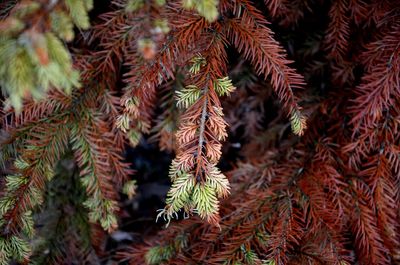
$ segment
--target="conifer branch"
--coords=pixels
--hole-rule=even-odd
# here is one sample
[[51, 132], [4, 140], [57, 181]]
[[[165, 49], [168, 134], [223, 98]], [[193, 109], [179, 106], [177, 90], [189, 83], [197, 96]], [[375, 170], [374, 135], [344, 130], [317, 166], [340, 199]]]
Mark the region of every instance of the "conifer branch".
[[[0, 264], [37, 262], [49, 264], [74, 263], [74, 259], [84, 263], [103, 263], [120, 258], [131, 264], [312, 264], [396, 264], [400, 262], [399, 216], [400, 192], [400, 112], [399, 107], [400, 31], [399, 0], [344, 0], [325, 2], [310, 0], [270, 0], [266, 1], [234, 0], [169, 1], [161, 0], [114, 0], [107, 4], [73, 0], [7, 0], [0, 4], [0, 62], [0, 85], [3, 92], [4, 106], [0, 111], [0, 162], [4, 177], [0, 181]], [[153, 174], [139, 174], [138, 182], [131, 178], [132, 171], [125, 160], [144, 148], [153, 153], [156, 147], [147, 142], [158, 140], [159, 149], [176, 152], [169, 171], [171, 186], [166, 195], [166, 204], [158, 216], [168, 222], [177, 218], [168, 229], [157, 231], [156, 224], [142, 241], [123, 251], [126, 241], [118, 241], [118, 233], [111, 233], [112, 245], [105, 230], [113, 232], [120, 221], [127, 233], [142, 226], [124, 226], [133, 210], [137, 215], [148, 201], [134, 199], [137, 186], [152, 180]], [[74, 158], [63, 171], [67, 176], [61, 176], [59, 169], [73, 153]], [[293, 58], [304, 77], [293, 68], [288, 58]], [[114, 244], [121, 253], [114, 257]], [[307, 95], [301, 92], [305, 86], [307, 80]], [[160, 169], [168, 156], [160, 160]], [[267, 18], [280, 26], [270, 25]], [[132, 202], [140, 208], [130, 207]]]
[[[43, 191], [45, 187], [45, 183], [52, 178], [52, 170], [60, 157], [65, 151], [67, 144], [69, 127], [64, 127], [60, 128], [49, 123], [44, 126], [40, 125], [32, 128], [28, 135], [32, 138], [26, 142], [26, 149], [23, 155], [15, 161], [15, 166], [18, 170], [14, 176], [8, 176], [6, 193], [1, 199], [0, 203], [1, 215], [0, 221], [2, 232], [0, 239], [2, 242], [0, 248], [6, 249], [12, 247], [13, 240], [21, 240], [23, 234], [31, 238], [33, 231], [33, 221], [29, 222], [31, 211], [35, 207], [41, 203]], [[15, 248], [15, 252], [5, 251], [5, 256], [0, 258], [0, 262], [5, 263], [11, 258], [28, 259], [27, 243], [21, 241]]]
[[[193, 64], [206, 62], [204, 66], [193, 72], [193, 76], [189, 79], [195, 84], [190, 89], [186, 88], [179, 93], [178, 104], [188, 108], [181, 118], [181, 123], [177, 135], [178, 147], [177, 156], [171, 165], [170, 174], [173, 183], [181, 181], [181, 176], [185, 176], [184, 189], [180, 191], [172, 188], [167, 195], [167, 207], [159, 214], [169, 221], [183, 205], [187, 213], [195, 212], [212, 224], [218, 225], [218, 204], [217, 197], [226, 196], [229, 192], [229, 183], [215, 166], [221, 155], [219, 141], [226, 137], [225, 129], [226, 125], [222, 118], [222, 112], [218, 98], [214, 89], [216, 81], [222, 94], [226, 94], [234, 89], [230, 82], [221, 82], [214, 79], [218, 73], [213, 67], [220, 58], [224, 58], [224, 54], [220, 52], [221, 42], [212, 37], [209, 49], [203, 52], [209, 56], [201, 60], [192, 59]], [[177, 206], [174, 201], [178, 198], [184, 198]], [[197, 66], [190, 69], [197, 69]]]
[[[117, 197], [114, 187], [110, 169], [103, 167], [109, 163], [108, 157], [103, 154], [107, 153], [101, 145], [98, 134], [102, 131], [100, 127], [95, 127], [102, 122], [96, 119], [95, 115], [89, 112], [87, 117], [80, 117], [81, 121], [71, 129], [73, 146], [78, 164], [81, 169], [82, 183], [90, 197], [84, 204], [92, 211], [90, 217], [93, 222], [99, 221], [104, 229], [111, 231], [115, 229], [117, 225], [117, 221], [114, 214], [118, 209], [115, 201]], [[80, 127], [84, 124], [90, 128], [95, 128], [95, 132], [90, 132], [87, 127]]]
[[357, 247], [360, 254], [363, 255], [362, 260], [368, 263], [377, 263], [381, 262], [385, 264], [390, 264], [385, 254], [389, 250], [383, 245], [383, 240], [377, 231], [377, 221], [375, 216], [373, 213], [375, 210], [373, 206], [369, 191], [367, 185], [360, 181], [354, 180], [352, 184], [354, 195], [357, 199], [354, 206], [357, 214], [351, 219], [352, 228], [358, 243]]
[[0, 23], [0, 28], [3, 28], [0, 41], [0, 61], [8, 61], [12, 64], [7, 68], [4, 64], [0, 69], [0, 83], [4, 93], [8, 98], [8, 104], [12, 105], [18, 113], [22, 110], [23, 100], [31, 98], [42, 98], [51, 86], [69, 93], [72, 89], [80, 86], [78, 72], [73, 69], [71, 57], [61, 40], [70, 41], [74, 38], [73, 24], [83, 29], [89, 28], [89, 19], [87, 13], [93, 6], [92, 0], [79, 1], [71, 0], [57, 2], [46, 1], [42, 2], [28, 1], [15, 5], [7, 18]]
[[[306, 127], [305, 117], [301, 113], [301, 109], [297, 103], [297, 99], [294, 95], [292, 89], [300, 88], [304, 85], [304, 81], [301, 75], [297, 74], [293, 69], [288, 66], [290, 61], [284, 58], [284, 54], [282, 49], [279, 45], [273, 38], [270, 30], [266, 25], [268, 22], [261, 18], [258, 11], [254, 9], [247, 11], [248, 3], [241, 10], [235, 10], [235, 15], [241, 18], [241, 20], [232, 18], [227, 21], [227, 36], [240, 52], [244, 52], [245, 58], [251, 61], [259, 75], [263, 74], [265, 78], [271, 74], [271, 81], [274, 89], [291, 119], [293, 128], [296, 129], [295, 133], [302, 135]], [[244, 27], [240, 20], [246, 21], [249, 26]]]
[[331, 19], [325, 41], [327, 45], [327, 49], [330, 56], [337, 60], [343, 60], [348, 50], [348, 41], [350, 32], [349, 25], [349, 18], [348, 16], [349, 2], [346, 0], [335, 1], [332, 6], [329, 14]]

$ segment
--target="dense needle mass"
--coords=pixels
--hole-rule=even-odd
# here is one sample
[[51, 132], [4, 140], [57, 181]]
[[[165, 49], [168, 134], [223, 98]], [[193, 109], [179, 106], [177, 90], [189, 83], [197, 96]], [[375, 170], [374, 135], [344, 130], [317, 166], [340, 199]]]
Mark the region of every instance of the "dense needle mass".
[[[263, 265], [304, 264], [367, 265], [400, 263], [400, 132], [400, 2], [396, 0], [264, 0], [116, 0], [112, 1], [72, 0], [5, 0], [0, 3], [0, 85], [2, 92], [0, 161], [2, 168], [0, 183], [0, 265], [14, 262], [40, 264], [103, 264], [117, 262], [133, 264], [255, 264]], [[151, 227], [141, 230], [140, 223], [148, 217], [129, 219], [146, 206], [138, 205], [140, 199], [150, 201], [152, 194], [162, 195], [163, 207], [151, 213]], [[169, 191], [145, 190], [143, 183], [163, 179], [169, 183]], [[151, 164], [136, 152], [148, 148], [157, 164]], [[155, 149], [163, 150], [173, 158], [167, 166]], [[161, 165], [165, 169], [156, 178], [148, 172]], [[140, 236], [128, 230], [137, 225]], [[132, 161], [126, 161], [131, 153], [137, 154]]]

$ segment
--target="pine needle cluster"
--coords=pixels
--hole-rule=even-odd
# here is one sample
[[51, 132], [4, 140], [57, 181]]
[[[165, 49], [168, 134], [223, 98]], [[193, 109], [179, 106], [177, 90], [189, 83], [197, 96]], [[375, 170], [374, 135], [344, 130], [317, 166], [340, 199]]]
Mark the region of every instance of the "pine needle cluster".
[[154, 220], [164, 220], [168, 227], [119, 252], [114, 258], [132, 264], [258, 264], [263, 265], [300, 264], [396, 264], [400, 262], [400, 160], [399, 137], [400, 107], [400, 2], [383, 0], [344, 0], [330, 1], [308, 0], [178, 0], [116, 0], [105, 3], [95, 3], [91, 0], [7, 0], [0, 4], [0, 85], [2, 92], [0, 162], [3, 174], [0, 183], [0, 264], [8, 264], [13, 261], [37, 264], [99, 264], [107, 254], [104, 248], [106, 235], [118, 229], [121, 215], [121, 198], [135, 198], [137, 184], [131, 166], [125, 159], [126, 149], [134, 148], [146, 141], [157, 142], [159, 149], [175, 154], [165, 177], [172, 183], [165, 197], [165, 206], [154, 216]]

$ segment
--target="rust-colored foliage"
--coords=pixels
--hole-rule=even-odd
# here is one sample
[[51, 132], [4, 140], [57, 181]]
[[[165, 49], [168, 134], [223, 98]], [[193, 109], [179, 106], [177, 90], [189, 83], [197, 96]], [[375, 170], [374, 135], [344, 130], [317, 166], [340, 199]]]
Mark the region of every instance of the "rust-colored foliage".
[[[267, 0], [263, 1], [237, 0], [161, 1], [117, 0], [104, 4], [94, 3], [90, 28], [73, 13], [74, 0], [65, 0], [53, 5], [55, 12], [69, 12], [76, 26], [89, 29], [76, 33], [74, 41], [68, 44], [75, 70], [80, 70], [80, 84], [74, 84], [71, 95], [59, 88], [49, 89], [41, 100], [22, 95], [23, 105], [10, 105], [7, 98], [2, 113], [2, 161], [6, 170], [12, 172], [1, 184], [4, 189], [0, 203], [0, 250], [15, 239], [29, 237], [27, 215], [52, 194], [46, 194], [53, 170], [67, 156], [75, 165], [71, 185], [80, 178], [84, 199], [67, 201], [78, 212], [83, 211], [89, 243], [80, 253], [77, 246], [82, 240], [75, 235], [68, 236], [63, 247], [72, 249], [52, 253], [45, 259], [58, 265], [75, 259], [67, 255], [75, 255], [87, 264], [96, 264], [111, 257], [130, 264], [338, 264], [400, 264], [400, 258], [400, 37], [400, 1], [394, 0]], [[125, 150], [145, 141], [157, 143], [158, 148], [174, 154], [169, 172], [164, 172], [172, 184], [165, 198], [166, 206], [152, 217], [157, 221], [156, 232], [129, 246], [121, 246], [116, 256], [106, 251], [106, 232], [118, 230], [118, 217], [125, 216], [120, 194], [123, 190], [130, 198], [134, 195], [133, 172], [124, 159]], [[49, 35], [53, 9], [29, 12], [29, 20], [38, 21], [33, 28], [28, 24], [12, 33], [10, 39], [30, 33]], [[19, 10], [33, 1], [27, 0], [18, 4], [10, 0], [0, 4], [0, 30], [8, 28]], [[36, 42], [30, 50], [41, 65], [50, 65], [55, 57]], [[17, 259], [27, 263], [30, 257], [37, 258], [40, 254], [33, 244], [32, 251], [0, 254], [0, 260]], [[42, 6], [51, 6], [51, 1], [39, 1]], [[87, 213], [77, 205], [81, 202], [88, 208]], [[91, 1], [85, 1], [87, 12]]]

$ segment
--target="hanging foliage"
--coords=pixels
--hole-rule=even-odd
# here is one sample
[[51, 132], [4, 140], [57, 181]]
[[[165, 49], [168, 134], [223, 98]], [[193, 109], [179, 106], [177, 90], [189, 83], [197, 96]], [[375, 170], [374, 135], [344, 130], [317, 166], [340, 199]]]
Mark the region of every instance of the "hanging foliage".
[[[70, 0], [7, 0], [0, 3], [0, 86], [2, 90], [0, 163], [2, 167], [0, 186], [0, 265], [12, 262], [43, 264], [101, 264], [109, 260], [140, 264], [258, 264], [268, 265], [295, 264], [400, 264], [400, 148], [400, 1], [344, 0], [330, 1], [308, 0], [175, 0], [118, 0], [102, 2]], [[135, 173], [127, 154], [155, 142], [158, 149], [172, 153], [169, 169], [161, 173], [170, 186], [163, 198], [165, 205], [152, 215], [156, 232], [144, 235], [138, 242], [111, 250], [105, 242], [128, 218], [126, 205], [135, 199], [142, 180]]]

